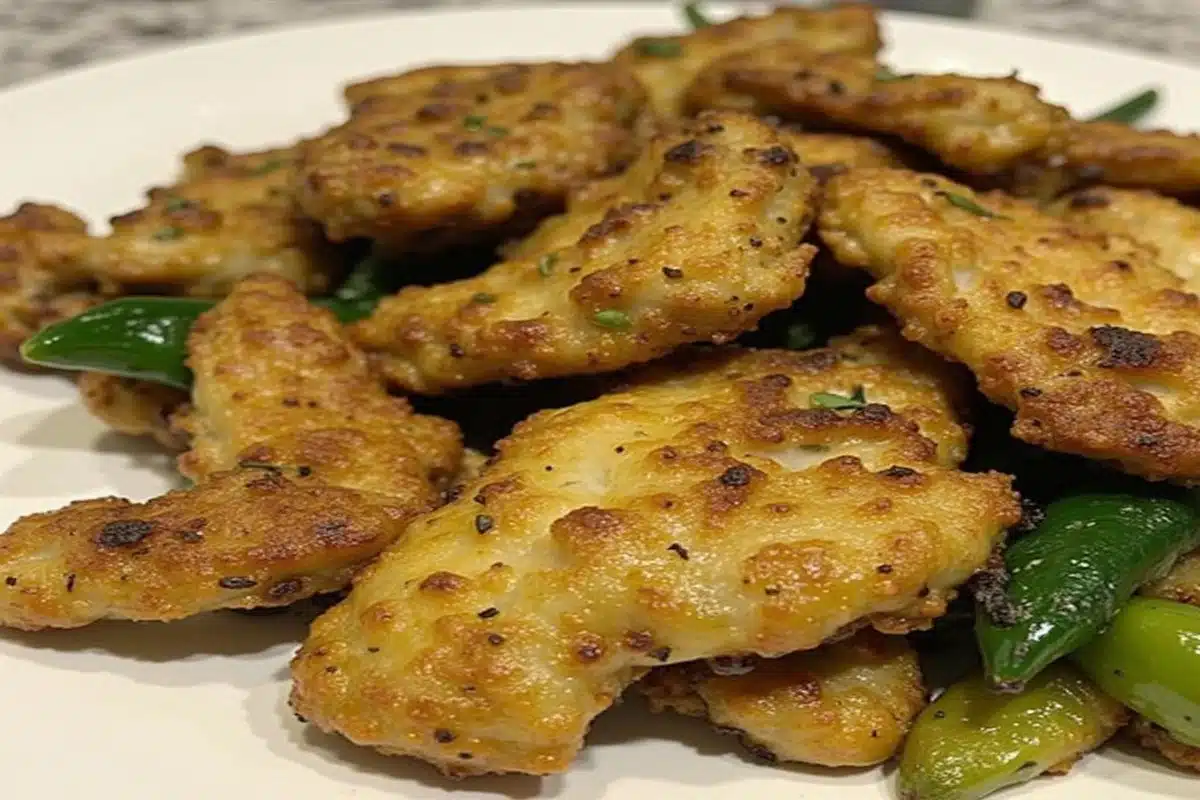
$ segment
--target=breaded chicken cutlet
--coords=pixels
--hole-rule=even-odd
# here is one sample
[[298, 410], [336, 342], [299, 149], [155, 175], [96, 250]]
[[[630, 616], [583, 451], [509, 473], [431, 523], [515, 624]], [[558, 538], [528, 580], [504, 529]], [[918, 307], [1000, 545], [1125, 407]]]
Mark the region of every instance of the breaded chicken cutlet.
[[112, 429], [126, 435], [151, 437], [165, 447], [172, 450], [184, 449], [187, 438], [179, 431], [171, 429], [171, 416], [188, 401], [187, 393], [170, 386], [98, 372], [85, 372], [80, 374], [77, 383], [83, 403], [92, 416]]
[[687, 90], [685, 106], [690, 110], [722, 108], [777, 115], [789, 121], [894, 136], [932, 153], [947, 164], [972, 175], [993, 178], [1020, 194], [1049, 198], [1077, 185], [1104, 183], [1184, 195], [1200, 192], [1200, 136], [1141, 130], [1120, 123], [1073, 120], [1066, 109], [1042, 99], [1038, 87], [1013, 77], [982, 77], [953, 74], [896, 74], [867, 53], [814, 54], [803, 42], [780, 40], [727, 55], [703, 68]]
[[475, 277], [429, 287], [409, 287], [382, 301], [372, 316], [351, 328], [355, 340], [372, 355], [388, 378], [407, 390], [431, 393], [509, 378], [530, 379], [610, 371], [658, 357], [687, 342], [731, 340], [771, 311], [787, 307], [802, 294], [813, 247], [800, 244], [814, 214], [814, 181], [773, 128], [745, 114], [715, 113], [676, 123], [653, 139], [627, 173], [582, 193], [564, 218], [546, 221], [547, 231], [532, 235], [545, 249], [519, 248], [520, 258], [505, 260]]
[[[920, 421], [951, 425], [949, 372], [884, 331], [868, 329], [832, 348], [805, 352], [726, 349], [652, 367], [623, 391], [529, 418], [498, 446], [498, 456], [446, 506], [414, 522], [403, 537], [359, 577], [347, 600], [318, 619], [293, 665], [292, 707], [319, 727], [388, 753], [418, 756], [450, 774], [562, 772], [576, 754], [591, 721], [649, 668], [719, 656], [778, 656], [814, 647], [866, 624], [894, 634], [929, 625], [961, 583], [982, 566], [1020, 511], [1005, 475], [964, 473], [942, 465], [938, 444], [923, 434]], [[831, 392], [841, 395], [842, 411], [829, 407]]]
[[778, 41], [765, 46], [732, 54], [704, 69], [688, 89], [687, 104], [690, 109], [725, 108], [780, 116], [787, 120], [892, 135], [931, 152], [950, 165], [975, 174], [991, 175], [1011, 170], [1018, 163], [1044, 150], [1069, 118], [1066, 110], [1041, 100], [1037, 87], [1013, 78], [981, 78], [950, 74], [898, 76], [889, 72], [870, 54], [814, 54], [801, 42]]
[[367, 236], [397, 251], [426, 250], [528, 231], [540, 218], [561, 210], [564, 197], [574, 184], [619, 170], [637, 154], [635, 127], [644, 114], [645, 92], [629, 72], [606, 63], [542, 63], [433, 67], [357, 84], [345, 90], [351, 108], [349, 121], [307, 144], [296, 182], [296, 198], [305, 212], [322, 223], [332, 240]]
[[13, 364], [22, 364], [18, 351], [20, 344], [31, 335], [47, 325], [83, 312], [98, 302], [96, 281], [79, 267], [80, 252], [86, 240], [86, 223], [73, 214], [53, 206], [24, 203], [11, 215], [0, 218], [0, 360]]
[[900, 170], [862, 169], [834, 177], [827, 185], [819, 232], [841, 263], [866, 269], [877, 281], [867, 294], [903, 322], [905, 336], [972, 369], [985, 396], [1016, 411], [1013, 435], [1036, 445], [1114, 463], [1145, 478], [1200, 483], [1200, 429], [1196, 417], [1200, 396], [1200, 298], [1186, 291], [1186, 283], [1156, 261], [1152, 251], [1127, 238], [1065, 223], [1028, 203], [999, 194], [981, 195], [942, 177]]
[[1150, 192], [1118, 189], [1110, 187], [1095, 187], [1066, 196], [1049, 208], [1050, 212], [1069, 222], [1082, 224], [1110, 233], [1128, 237], [1151, 249], [1157, 262], [1183, 280], [1190, 292], [1200, 291], [1200, 211], [1177, 200]]
[[321, 235], [319, 225], [301, 217], [294, 208], [290, 187], [295, 169], [295, 148], [236, 154], [208, 145], [185, 155], [183, 173], [174, 185], [149, 189], [147, 206], [112, 218], [111, 234], [89, 236], [86, 222], [71, 212], [57, 207], [27, 203], [0, 221], [0, 357], [18, 363], [18, 345], [45, 325], [73, 316], [106, 299], [127, 294], [174, 294], [210, 297], [223, 296], [236, 281], [252, 273], [277, 274], [289, 278], [311, 294], [326, 290], [341, 269], [341, 261]]
[[875, 9], [868, 3], [850, 3], [819, 9], [779, 7], [764, 16], [739, 18], [704, 27], [685, 35], [643, 36], [624, 46], [614, 57], [614, 63], [631, 70], [649, 91], [653, 111], [666, 121], [684, 114], [684, 94], [696, 75], [710, 63], [731, 53], [762, 47], [776, 41], [784, 41], [815, 54], [841, 52], [873, 56], [882, 46]]
[[462, 448], [453, 423], [414, 414], [403, 399], [389, 397], [368, 370], [366, 359], [349, 344], [332, 314], [312, 306], [283, 278], [262, 275], [238, 283], [230, 297], [196, 322], [189, 341], [195, 406], [184, 422], [194, 449], [180, 457], [181, 470], [198, 484], [139, 504], [113, 497], [77, 502], [57, 511], [22, 517], [0, 539], [0, 625], [25, 629], [78, 627], [100, 619], [172, 620], [215, 609], [285, 605], [311, 595], [343, 588], [357, 569], [401, 533], [408, 519], [437, 505], [443, 483], [458, 467]]
[[914, 718], [925, 705], [925, 692], [916, 654], [904, 638], [865, 630], [848, 639], [779, 658], [737, 661], [721, 659], [656, 669], [636, 684], [655, 712], [669, 711], [707, 719], [720, 731], [735, 734], [753, 755], [768, 762], [795, 762], [835, 767], [876, 765], [889, 759], [900, 747]]

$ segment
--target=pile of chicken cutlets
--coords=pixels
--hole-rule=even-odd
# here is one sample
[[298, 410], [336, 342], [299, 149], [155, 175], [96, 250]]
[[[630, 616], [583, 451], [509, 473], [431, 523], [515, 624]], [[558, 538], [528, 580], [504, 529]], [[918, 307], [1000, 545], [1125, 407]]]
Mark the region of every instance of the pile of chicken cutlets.
[[[345, 121], [284, 148], [240, 154], [209, 145], [186, 155], [178, 178], [97, 236], [70, 210], [27, 202], [0, 222], [0, 346], [11, 363], [34, 332], [118, 296], [149, 295], [223, 298], [192, 327], [186, 347], [192, 391], [88, 371], [78, 378], [84, 402], [106, 424], [180, 451], [178, 470], [195, 484], [144, 502], [101, 497], [18, 520], [0, 540], [0, 625], [29, 630], [78, 627], [103, 619], [170, 621], [214, 610], [272, 607], [350, 589], [316, 621], [293, 663], [292, 707], [308, 722], [365, 746], [426, 760], [450, 775], [568, 770], [593, 720], [632, 687], [654, 708], [710, 719], [766, 759], [828, 765], [875, 765], [895, 755], [929, 696], [914, 644], [990, 566], [1024, 513], [1012, 476], [967, 462], [978, 409], [1006, 415], [1012, 439], [1158, 482], [1200, 482], [1200, 212], [1182, 201], [1200, 192], [1200, 137], [1076, 119], [1020, 78], [896, 73], [881, 63], [878, 21], [867, 5], [818, 10], [792, 8], [627, 43], [606, 62], [435, 66], [347, 86]], [[397, 265], [421, 264], [423, 279], [383, 299], [369, 317], [346, 326], [305, 298], [329, 294], [366, 240]], [[1200, 603], [1196, 555], [1163, 583], [1165, 596]], [[472, 449], [460, 431], [516, 408], [523, 419]], [[1200, 765], [1200, 753], [1145, 725], [1142, 738], [1178, 761]]]

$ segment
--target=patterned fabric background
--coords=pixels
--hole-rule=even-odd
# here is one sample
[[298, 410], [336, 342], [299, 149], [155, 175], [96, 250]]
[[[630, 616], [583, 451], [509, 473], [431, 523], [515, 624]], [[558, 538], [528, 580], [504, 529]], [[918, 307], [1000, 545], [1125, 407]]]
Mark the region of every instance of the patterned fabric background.
[[[97, 59], [105, 59], [192, 38], [315, 19], [414, 7], [479, 5], [482, 0], [0, 0], [0, 84], [15, 82]], [[1059, 32], [1117, 42], [1191, 58], [1200, 58], [1200, 0], [911, 0], [889, 3], [895, 7], [974, 9], [975, 16], [1006, 25]]]

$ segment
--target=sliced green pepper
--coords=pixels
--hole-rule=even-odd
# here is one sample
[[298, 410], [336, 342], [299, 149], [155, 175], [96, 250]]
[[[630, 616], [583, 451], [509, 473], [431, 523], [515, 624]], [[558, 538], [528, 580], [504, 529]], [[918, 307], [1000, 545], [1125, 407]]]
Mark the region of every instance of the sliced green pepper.
[[1192, 747], [1200, 747], [1200, 608], [1176, 602], [1139, 597], [1130, 601], [1106, 631], [1074, 654], [1072, 658], [1105, 692], [1165, 729], [1177, 740]]
[[[31, 363], [60, 369], [96, 371], [163, 384], [186, 390], [191, 388], [192, 376], [186, 365], [188, 333], [198, 317], [216, 304], [214, 300], [161, 297], [127, 297], [100, 305], [77, 316], [51, 325], [29, 338], [21, 347], [22, 358]], [[330, 310], [345, 324], [368, 316], [386, 291], [383, 287], [387, 269], [384, 260], [371, 256], [360, 263], [332, 297], [313, 299], [314, 303]]]
[[1200, 516], [1186, 504], [1160, 496], [1124, 494], [1084, 494], [1052, 502], [1036, 531], [1012, 544], [1005, 555], [1008, 575], [1006, 614], [996, 614], [994, 601], [991, 610], [979, 612], [977, 635], [988, 679], [998, 689], [1017, 690], [1051, 663], [1079, 647], [1098, 634], [1143, 583], [1161, 577], [1182, 553], [1200, 544]]
[[1003, 788], [1025, 782], [1055, 766], [1098, 747], [1118, 730], [1127, 718], [1127, 711], [1067, 663], [1061, 662], [1042, 672], [1019, 694], [995, 694], [980, 675], [951, 686], [921, 713], [909, 734], [902, 753], [897, 775], [901, 800], [977, 800]]
[[1098, 113], [1089, 118], [1088, 121], [1101, 122], [1117, 122], [1132, 125], [1149, 113], [1157, 104], [1159, 100], [1159, 91], [1152, 88], [1143, 91], [1129, 98], [1106, 110]]

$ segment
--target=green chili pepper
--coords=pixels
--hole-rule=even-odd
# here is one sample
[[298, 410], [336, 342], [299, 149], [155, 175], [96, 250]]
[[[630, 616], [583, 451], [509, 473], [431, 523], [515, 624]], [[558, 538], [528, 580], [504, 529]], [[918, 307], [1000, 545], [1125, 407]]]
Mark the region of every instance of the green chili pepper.
[[712, 25], [711, 21], [701, 7], [699, 2], [685, 2], [682, 7], [682, 12], [686, 21], [693, 29], [698, 30]]
[[977, 800], [1001, 789], [1028, 781], [1055, 765], [1096, 748], [1114, 734], [1128, 717], [1125, 709], [1064, 661], [1040, 673], [1021, 694], [995, 694], [980, 675], [952, 685], [920, 714], [906, 740], [898, 770], [899, 796], [904, 800]]
[[1190, 506], [1162, 496], [1123, 494], [1082, 494], [1058, 500], [1047, 507], [1045, 517], [1035, 532], [1013, 543], [1004, 556], [1009, 576], [1006, 603], [989, 597], [989, 609], [978, 614], [977, 635], [988, 679], [996, 688], [1016, 690], [1054, 661], [1085, 644], [1104, 628], [1142, 583], [1163, 576], [1180, 554], [1200, 544], [1200, 518]]
[[1090, 121], [1117, 122], [1132, 125], [1149, 113], [1157, 104], [1159, 100], [1159, 91], [1152, 88], [1143, 91], [1124, 101], [1089, 118]]
[[[191, 388], [192, 374], [185, 364], [188, 332], [198, 317], [216, 304], [215, 300], [162, 297], [127, 297], [98, 306], [70, 319], [50, 325], [27, 340], [21, 347], [22, 358], [31, 363], [62, 369], [96, 371], [159, 383], [186, 390]], [[314, 299], [314, 303], [330, 310], [345, 324], [368, 316], [386, 291], [383, 286], [385, 260], [372, 256], [361, 262], [332, 297]]]
[[1168, 731], [1174, 738], [1188, 746], [1200, 747], [1200, 608], [1176, 602], [1139, 597], [1132, 600], [1116, 617], [1108, 629], [1074, 654], [1072, 658], [1105, 692]]

